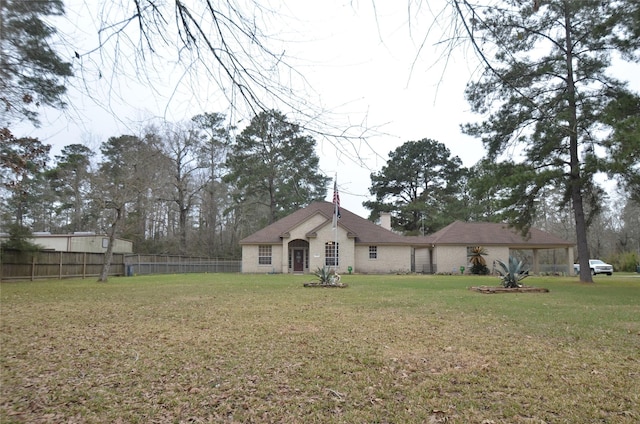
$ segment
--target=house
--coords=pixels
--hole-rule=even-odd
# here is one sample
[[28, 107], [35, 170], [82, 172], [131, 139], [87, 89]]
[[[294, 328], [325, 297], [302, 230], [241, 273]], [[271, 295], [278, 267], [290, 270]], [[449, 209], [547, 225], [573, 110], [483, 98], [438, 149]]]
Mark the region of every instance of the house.
[[[40, 246], [45, 250], [55, 251], [70, 252], [102, 253], [106, 252], [108, 243], [108, 236], [104, 235], [96, 234], [92, 232], [78, 232], [70, 234], [52, 234], [48, 232], [34, 232], [29, 241]], [[113, 251], [115, 253], [132, 253], [133, 249], [133, 243], [128, 240], [116, 238]], [[7, 235], [0, 235], [0, 240], [8, 238]]]
[[277, 221], [240, 241], [242, 249], [242, 271], [246, 273], [308, 273], [325, 266], [336, 267], [339, 273], [355, 272], [368, 273], [410, 272], [412, 267], [411, 260], [414, 240], [394, 233], [388, 228], [384, 228], [345, 209], [341, 209], [336, 228], [333, 227], [334, 204], [327, 202], [314, 202], [307, 206]]
[[567, 262], [561, 266], [569, 273], [573, 265], [573, 244], [556, 236], [533, 228], [525, 238], [505, 224], [455, 222], [432, 235], [421, 237], [399, 235], [391, 230], [390, 214], [382, 214], [380, 226], [343, 208], [336, 227], [333, 226], [334, 204], [327, 202], [314, 202], [241, 240], [242, 254], [242, 272], [247, 273], [308, 273], [322, 267], [331, 267], [343, 274], [348, 272], [367, 273], [423, 272], [427, 273], [459, 271], [461, 265], [470, 268], [467, 255], [470, 248], [480, 246], [487, 248], [489, 255], [485, 258], [490, 266], [495, 259], [507, 259], [511, 250], [531, 250], [533, 254], [533, 271], [538, 272], [538, 252], [543, 249], [565, 249]]
[[415, 253], [416, 270], [427, 273], [442, 272], [458, 272], [462, 265], [468, 270], [471, 266], [468, 260], [469, 250], [477, 245], [485, 248], [488, 254], [484, 257], [490, 271], [496, 259], [506, 261], [514, 250], [530, 252], [528, 264], [534, 274], [540, 273], [539, 256], [541, 251], [560, 249], [563, 253], [559, 255], [566, 260], [554, 268], [560, 272], [573, 273], [573, 249], [575, 244], [552, 234], [532, 227], [524, 237], [519, 231], [503, 223], [469, 222], [455, 221], [437, 232], [424, 238], [428, 247], [423, 247], [425, 243], [416, 246]]

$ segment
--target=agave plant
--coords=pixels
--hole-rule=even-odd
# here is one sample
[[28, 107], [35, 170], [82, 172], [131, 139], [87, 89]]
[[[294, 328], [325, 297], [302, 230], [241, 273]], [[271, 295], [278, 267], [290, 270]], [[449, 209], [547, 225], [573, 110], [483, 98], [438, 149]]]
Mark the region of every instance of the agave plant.
[[519, 261], [515, 256], [509, 256], [508, 264], [500, 260], [496, 260], [499, 267], [496, 271], [500, 274], [503, 286], [506, 288], [514, 288], [521, 287], [520, 281], [527, 277], [528, 269], [524, 265], [524, 261]]
[[335, 271], [329, 268], [325, 267], [319, 268], [313, 273], [318, 279], [320, 284], [325, 285], [334, 285], [339, 282], [339, 278], [337, 278]]

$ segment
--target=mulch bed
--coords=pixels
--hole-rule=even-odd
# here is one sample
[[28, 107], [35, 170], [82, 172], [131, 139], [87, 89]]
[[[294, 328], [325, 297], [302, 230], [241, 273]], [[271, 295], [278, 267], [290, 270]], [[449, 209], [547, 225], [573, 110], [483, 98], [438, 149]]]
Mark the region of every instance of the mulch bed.
[[525, 286], [514, 288], [507, 288], [499, 286], [498, 287], [492, 286], [480, 286], [476, 287], [470, 287], [469, 290], [475, 291], [486, 294], [505, 293], [545, 293], [549, 292], [549, 289], [535, 287]]

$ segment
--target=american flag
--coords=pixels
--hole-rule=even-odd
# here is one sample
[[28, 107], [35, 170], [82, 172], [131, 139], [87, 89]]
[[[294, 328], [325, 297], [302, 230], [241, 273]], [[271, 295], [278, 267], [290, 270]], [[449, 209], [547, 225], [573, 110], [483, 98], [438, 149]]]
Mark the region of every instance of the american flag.
[[334, 215], [338, 218], [340, 218], [340, 199], [338, 190], [337, 185], [337, 177], [334, 183], [334, 192], [333, 197], [334, 211]]

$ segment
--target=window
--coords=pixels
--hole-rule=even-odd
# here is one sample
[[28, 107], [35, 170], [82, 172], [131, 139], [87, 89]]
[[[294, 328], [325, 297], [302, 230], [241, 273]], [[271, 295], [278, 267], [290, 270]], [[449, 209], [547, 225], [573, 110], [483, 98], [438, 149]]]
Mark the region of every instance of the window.
[[258, 264], [261, 265], [271, 265], [272, 263], [272, 246], [270, 245], [260, 245], [258, 248]]
[[369, 246], [369, 259], [377, 259], [377, 246]]
[[339, 244], [335, 242], [326, 242], [325, 245], [325, 266], [339, 266]]

